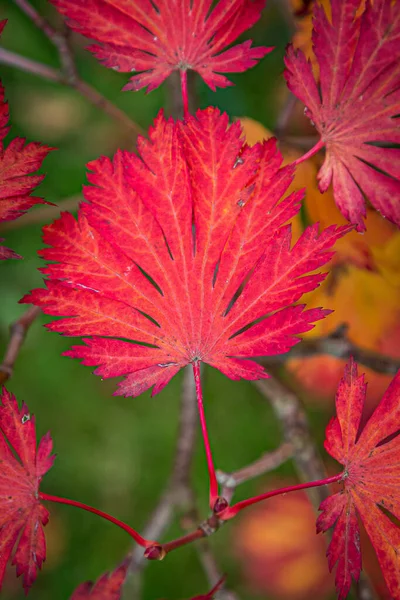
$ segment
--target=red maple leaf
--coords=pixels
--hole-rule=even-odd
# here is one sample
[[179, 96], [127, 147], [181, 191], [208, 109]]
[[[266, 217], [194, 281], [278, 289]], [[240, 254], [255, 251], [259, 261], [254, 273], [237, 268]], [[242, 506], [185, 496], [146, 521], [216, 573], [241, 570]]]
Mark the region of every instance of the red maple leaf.
[[96, 583], [90, 582], [85, 582], [78, 587], [72, 595], [70, 600], [120, 600], [122, 593], [122, 587], [125, 581], [127, 570], [126, 563], [116, 568], [112, 573], [106, 573], [100, 577]]
[[396, 375], [373, 414], [361, 432], [359, 431], [366, 393], [366, 385], [362, 374], [359, 378], [356, 365], [351, 359], [339, 386], [336, 397], [337, 417], [333, 418], [327, 427], [325, 449], [344, 466], [343, 481], [344, 487], [342, 491], [326, 499], [321, 505], [322, 512], [317, 521], [317, 531], [324, 531], [334, 526], [333, 535], [327, 553], [330, 571], [337, 563], [336, 584], [340, 600], [346, 597], [350, 589], [352, 579], [358, 580], [361, 568], [361, 555], [358, 517], [360, 517], [374, 547], [391, 596], [395, 600], [400, 599], [400, 563], [399, 559], [400, 539], [400, 530], [393, 518], [400, 519], [400, 436], [392, 437], [400, 432], [400, 372]]
[[225, 580], [225, 577], [222, 577], [208, 593], [204, 595], [196, 596], [191, 600], [211, 600], [213, 599], [215, 595], [222, 586]]
[[[100, 577], [96, 583], [90, 582], [86, 582], [80, 585], [75, 591], [69, 600], [120, 600], [122, 596], [122, 588], [125, 582], [127, 571], [126, 563], [117, 568], [111, 573], [106, 573]], [[222, 578], [207, 594], [194, 597], [190, 600], [211, 600], [224, 582], [224, 578]]]
[[[7, 148], [4, 147], [3, 141], [9, 130], [8, 123], [8, 105], [4, 100], [4, 89], [0, 82], [0, 222], [14, 220], [36, 203], [46, 203], [42, 199], [30, 196], [33, 190], [43, 179], [44, 175], [30, 175], [41, 166], [43, 160], [52, 148], [36, 143], [26, 143], [25, 138], [16, 138], [11, 141]], [[10, 258], [22, 258], [11, 250], [0, 245], [0, 260]], [[2, 28], [0, 23], [0, 34]], [[4, 27], [5, 22], [1, 25]]]
[[318, 85], [314, 78], [311, 65], [300, 50], [296, 51], [290, 46], [286, 58], [286, 78], [290, 89], [307, 107], [306, 112], [316, 127], [326, 148], [326, 157], [318, 175], [320, 191], [326, 191], [332, 181], [336, 203], [346, 218], [357, 225], [359, 231], [365, 230], [363, 219], [366, 215], [365, 196], [382, 215], [400, 226], [400, 149], [391, 147], [400, 143], [400, 121], [396, 117], [400, 112], [400, 71], [398, 58], [400, 50], [400, 12], [398, 3], [390, 0], [367, 0], [365, 11], [360, 18], [354, 19], [361, 0], [340, 0], [332, 3], [332, 21], [328, 19], [323, 8], [318, 2], [314, 3], [314, 26], [313, 35], [314, 51], [319, 64], [320, 80]]
[[321, 309], [304, 310], [304, 305], [292, 305], [305, 293], [319, 285], [326, 274], [312, 273], [332, 258], [331, 246], [350, 228], [331, 226], [318, 235], [318, 225], [308, 227], [291, 250], [291, 226], [286, 224], [299, 210], [302, 191], [281, 200], [293, 178], [293, 167], [280, 168], [282, 159], [273, 139], [250, 148], [243, 143], [240, 123], [228, 126], [228, 116], [210, 107], [183, 122], [166, 121], [161, 113], [150, 131], [150, 141], [139, 139], [138, 146], [141, 157], [129, 152], [117, 152], [113, 160], [103, 157], [89, 164], [91, 186], [85, 189], [86, 202], [81, 205], [77, 221], [68, 213], [44, 229], [44, 242], [52, 246], [40, 252], [43, 257], [54, 262], [42, 270], [48, 276], [47, 289], [36, 289], [21, 301], [38, 305], [48, 314], [68, 317], [48, 324], [48, 329], [72, 336], [85, 336], [85, 346], [74, 346], [66, 355], [82, 359], [84, 365], [100, 365], [95, 372], [103, 377], [128, 376], [119, 386], [119, 394], [134, 397], [154, 385], [153, 393], [158, 393], [183, 366], [204, 361], [232, 379], [258, 379], [267, 376], [263, 367], [247, 358], [286, 352], [299, 341], [298, 335], [313, 328], [312, 323], [324, 317], [328, 312]]
[[0, 406], [0, 576], [0, 589], [3, 582], [6, 566], [12, 556], [12, 564], [16, 566], [17, 576], [23, 575], [23, 584], [26, 593], [36, 579], [37, 573], [46, 557], [46, 547], [43, 527], [48, 521], [48, 512], [38, 499], [40, 481], [53, 464], [54, 458], [51, 454], [52, 448], [52, 441], [49, 434], [44, 436], [37, 447], [36, 443], [35, 420], [24, 403], [19, 410], [15, 397], [3, 387]]
[[150, 91], [156, 88], [175, 70], [185, 72], [189, 69], [197, 71], [211, 89], [231, 85], [230, 81], [219, 73], [242, 72], [252, 67], [273, 48], [251, 48], [251, 40], [225, 50], [240, 35], [258, 21], [266, 0], [220, 0], [213, 9], [211, 0], [139, 0], [132, 2], [117, 0], [51, 0], [60, 12], [68, 17], [70, 26], [76, 31], [101, 43], [88, 47], [105, 66], [124, 72], [141, 72], [134, 75], [124, 89], [138, 90], [145, 87]]

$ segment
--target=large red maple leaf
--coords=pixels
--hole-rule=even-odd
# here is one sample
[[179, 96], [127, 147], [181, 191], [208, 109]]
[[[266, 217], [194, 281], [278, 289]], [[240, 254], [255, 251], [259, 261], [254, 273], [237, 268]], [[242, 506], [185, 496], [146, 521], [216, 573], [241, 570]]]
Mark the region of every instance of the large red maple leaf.
[[305, 310], [303, 305], [292, 305], [305, 293], [319, 285], [326, 275], [314, 272], [332, 258], [331, 246], [349, 227], [329, 227], [318, 236], [318, 226], [308, 227], [292, 249], [290, 225], [285, 225], [299, 210], [302, 191], [281, 200], [293, 178], [293, 167], [280, 168], [282, 159], [273, 139], [250, 148], [243, 143], [239, 122], [228, 127], [228, 116], [210, 107], [183, 122], [166, 121], [161, 113], [150, 131], [150, 140], [139, 139], [139, 154], [118, 151], [112, 161], [104, 157], [90, 163], [89, 181], [94, 185], [85, 189], [85, 202], [81, 205], [77, 221], [68, 213], [44, 229], [44, 242], [52, 246], [40, 252], [43, 257], [54, 262], [42, 270], [48, 276], [47, 289], [36, 289], [21, 301], [41, 306], [46, 314], [68, 317], [48, 324], [48, 329], [72, 336], [85, 336], [85, 346], [74, 346], [66, 355], [82, 359], [84, 365], [99, 365], [95, 373], [103, 377], [128, 376], [119, 386], [119, 394], [135, 396], [154, 385], [153, 393], [158, 393], [180, 369], [189, 363], [205, 362], [234, 379], [257, 379], [267, 376], [262, 366], [247, 358], [286, 352], [300, 340], [297, 336], [313, 327], [312, 323], [328, 314], [322, 309]]
[[[45, 175], [32, 175], [41, 165], [43, 160], [52, 148], [34, 142], [26, 144], [26, 140], [22, 138], [16, 138], [11, 141], [7, 148], [4, 147], [4, 139], [9, 130], [8, 123], [8, 105], [4, 100], [4, 89], [0, 82], [0, 222], [14, 220], [36, 203], [46, 203], [41, 199], [30, 195], [34, 189], [43, 179]], [[11, 250], [0, 245], [0, 259], [17, 258], [22, 258]]]
[[88, 47], [104, 65], [123, 72], [141, 72], [134, 75], [124, 89], [138, 90], [145, 87], [150, 91], [156, 88], [175, 70], [185, 72], [189, 69], [197, 71], [211, 89], [231, 85], [230, 81], [219, 73], [241, 72], [253, 67], [259, 59], [265, 56], [272, 48], [251, 48], [251, 40], [224, 50], [259, 19], [266, 0], [220, 0], [214, 8], [211, 0], [140, 0], [136, 1], [116, 0], [51, 0], [60, 12], [68, 17], [70, 26], [76, 31], [101, 43]]
[[54, 458], [51, 454], [52, 448], [52, 441], [49, 434], [44, 436], [37, 447], [36, 443], [35, 420], [24, 403], [19, 410], [15, 397], [3, 388], [0, 405], [0, 579], [0, 589], [2, 584], [7, 564], [12, 556], [12, 564], [16, 565], [17, 576], [23, 574], [23, 584], [26, 591], [31, 587], [46, 556], [46, 547], [43, 527], [48, 521], [48, 512], [38, 499], [40, 481], [53, 464]]
[[320, 79], [318, 84], [313, 75], [311, 64], [306, 59], [302, 51], [289, 48], [286, 58], [286, 78], [290, 89], [307, 107], [307, 114], [315, 125], [326, 148], [326, 158], [318, 174], [320, 191], [326, 191], [332, 181], [335, 200], [342, 213], [361, 231], [366, 229], [362, 219], [366, 216], [365, 197], [387, 218], [400, 226], [400, 150], [391, 146], [400, 143], [400, 121], [397, 117], [400, 113], [400, 64], [398, 58], [400, 50], [400, 16], [399, 3], [391, 0], [367, 0], [365, 10], [361, 17], [356, 19], [355, 15], [361, 0], [338, 0], [332, 3], [332, 20], [328, 19], [323, 7], [314, 2], [314, 24], [313, 35], [314, 51], [319, 65]]
[[330, 570], [337, 564], [336, 583], [339, 599], [344, 599], [349, 592], [352, 579], [358, 580], [361, 569], [361, 554], [358, 515], [362, 521], [374, 547], [391, 596], [395, 600], [400, 600], [400, 562], [399, 558], [400, 542], [400, 529], [395, 520], [400, 518], [400, 414], [400, 372], [396, 375], [375, 411], [361, 432], [359, 431], [366, 393], [366, 387], [363, 376], [358, 376], [356, 364], [351, 360], [346, 367], [344, 377], [339, 385], [336, 398], [337, 417], [333, 418], [327, 428], [325, 446], [330, 455], [344, 465], [343, 490], [325, 500], [321, 505], [322, 512], [317, 521], [317, 531], [325, 531], [334, 525], [333, 535], [327, 553]]

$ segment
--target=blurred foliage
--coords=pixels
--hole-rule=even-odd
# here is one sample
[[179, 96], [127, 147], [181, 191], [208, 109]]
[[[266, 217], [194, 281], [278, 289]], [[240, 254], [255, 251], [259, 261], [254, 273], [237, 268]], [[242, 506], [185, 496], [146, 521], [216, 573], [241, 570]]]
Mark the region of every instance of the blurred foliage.
[[[36, 413], [39, 435], [51, 430], [58, 456], [55, 466], [43, 481], [43, 491], [89, 503], [122, 519], [141, 531], [167, 481], [171, 466], [177, 429], [181, 374], [159, 395], [151, 400], [148, 393], [136, 400], [112, 397], [116, 381], [102, 382], [86, 368], [60, 354], [74, 342], [43, 329], [44, 316], [32, 327], [18, 359], [14, 375], [8, 387]], [[12, 136], [20, 135], [58, 147], [45, 161], [46, 178], [38, 192], [49, 202], [59, 203], [80, 193], [85, 180], [85, 163], [101, 154], [111, 155], [118, 147], [135, 148], [121, 124], [112, 120], [75, 91], [12, 68], [1, 66], [1, 76], [10, 105]], [[92, 515], [64, 506], [51, 506], [51, 518], [47, 529], [48, 559], [30, 594], [32, 600], [67, 599], [78, 584], [114, 567], [130, 549], [130, 540], [124, 532]], [[205, 371], [205, 398], [209, 429], [217, 465], [227, 471], [241, 467], [280, 443], [280, 431], [269, 405], [249, 382], [233, 382], [208, 367]], [[255, 68], [243, 74], [231, 75], [236, 86], [212, 93], [199, 79], [195, 87], [198, 106], [216, 105], [233, 116], [248, 116], [272, 129], [287, 94], [282, 77], [284, 49], [290, 38], [290, 23], [281, 11], [285, 4], [270, 0], [261, 20], [250, 34], [256, 45], [273, 45], [277, 48]], [[3, 231], [8, 245], [24, 256], [24, 261], [8, 261], [1, 265], [0, 346], [6, 348], [9, 326], [25, 310], [17, 302], [28, 290], [41, 285], [40, 264], [36, 252], [41, 246], [41, 223], [21, 224], [17, 222]], [[84, 48], [84, 39], [72, 35], [73, 46], [80, 75], [146, 129], [160, 108], [168, 103], [166, 85], [148, 95], [143, 92], [120, 92], [128, 77], [103, 68]], [[206, 590], [208, 586], [194, 547], [188, 547], [170, 555], [163, 563], [150, 565], [144, 572], [144, 600], [184, 598]], [[53, 66], [58, 67], [57, 53], [47, 39], [10, 0], [0, 0], [0, 17], [9, 20], [1, 42], [8, 49]], [[228, 525], [209, 541], [215, 550], [221, 570], [228, 574], [228, 582], [244, 600], [260, 600], [261, 596], [249, 592], [237, 566], [231, 543], [232, 527]], [[199, 438], [194, 468], [194, 482], [203, 516], [207, 514], [207, 477], [203, 452]], [[322, 443], [324, 428], [332, 408], [314, 403], [309, 412], [316, 439]], [[14, 568], [10, 570], [2, 596], [6, 600], [23, 599], [20, 582], [16, 582]], [[36, 0], [31, 3], [56, 25], [60, 23], [54, 9], [44, 0]], [[256, 493], [261, 482], [249, 482], [238, 490], [237, 499]], [[280, 468], [281, 476], [294, 477], [292, 464]], [[168, 533], [168, 537], [181, 534], [176, 524]]]

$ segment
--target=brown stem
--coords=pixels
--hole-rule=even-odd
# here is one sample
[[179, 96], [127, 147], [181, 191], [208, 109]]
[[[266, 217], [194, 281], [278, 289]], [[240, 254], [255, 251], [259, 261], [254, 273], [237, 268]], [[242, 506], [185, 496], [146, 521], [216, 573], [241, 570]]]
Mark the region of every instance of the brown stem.
[[[194, 503], [192, 491], [190, 485], [190, 474], [196, 439], [197, 421], [196, 390], [191, 368], [185, 367], [183, 379], [179, 428], [173, 468], [166, 488], [148, 521], [143, 533], [144, 537], [151, 539], [160, 539], [170, 524], [175, 514], [175, 510], [178, 506], [186, 512]], [[140, 584], [139, 573], [147, 563], [143, 557], [143, 552], [135, 546], [132, 552], [123, 593], [123, 600], [127, 600], [133, 597], [140, 597]]]
[[146, 134], [145, 130], [132, 120], [129, 116], [110, 101], [94, 88], [82, 80], [78, 78], [69, 84], [95, 106], [100, 109], [106, 114], [118, 122], [124, 127], [133, 132], [136, 136], [138, 135], [145, 136]]
[[294, 135], [278, 135], [279, 139], [281, 143], [287, 144], [304, 150], [308, 150], [315, 145], [318, 140], [318, 137], [313, 135], [308, 136]]
[[[255, 382], [256, 386], [260, 391], [270, 402], [281, 424], [286, 442], [292, 445], [293, 453], [293, 458], [301, 481], [311, 481], [326, 478], [326, 471], [316, 445], [313, 440], [305, 412], [297, 395], [276, 377]], [[310, 489], [310, 495], [316, 510], [328, 494], [325, 487]]]
[[99, 108], [109, 116], [120, 122], [123, 127], [133, 132], [136, 136], [145, 134], [144, 130], [126, 114], [94, 88], [85, 82], [79, 77], [73, 55], [68, 41], [69, 29], [62, 33], [54, 29], [47, 20], [38, 13], [28, 0], [14, 0], [15, 3], [47, 37], [57, 49], [62, 69], [57, 70], [40, 63], [6, 50], [0, 48], [0, 63], [9, 65], [39, 76], [74, 88], [94, 105]]
[[12, 376], [15, 363], [23, 343], [28, 330], [34, 321], [42, 311], [39, 307], [31, 306], [19, 319], [10, 326], [10, 337], [3, 361], [3, 362], [0, 366], [0, 386], [6, 383], [7, 380]]
[[288, 94], [280, 112], [277, 119], [274, 130], [274, 133], [278, 139], [282, 138], [288, 127], [289, 122], [292, 115], [297, 102], [297, 98], [288, 90]]
[[60, 71], [44, 64], [30, 59], [5, 49], [6, 48], [0, 48], [0, 64], [7, 65], [52, 81], [55, 81], [61, 83], [65, 83], [63, 75]]
[[250, 464], [242, 468], [230, 473], [226, 473], [221, 471], [217, 471], [217, 477], [218, 481], [223, 487], [221, 496], [230, 502], [237, 486], [277, 468], [289, 459], [293, 454], [293, 450], [290, 443], [284, 442], [280, 447], [273, 451], [266, 453], [257, 460]]
[[328, 335], [320, 338], [302, 340], [302, 342], [291, 349], [287, 354], [270, 357], [261, 361], [263, 364], [274, 365], [281, 364], [292, 358], [302, 358], [316, 355], [327, 354], [339, 358], [347, 359], [351, 356], [359, 363], [379, 373], [395, 375], [400, 368], [400, 359], [393, 358], [359, 347], [348, 339], [347, 334], [347, 325], [342, 323], [335, 331]]
[[38, 28], [43, 31], [47, 38], [54, 44], [58, 51], [63, 71], [66, 76], [72, 80], [77, 77], [76, 67], [72, 55], [69, 45], [66, 32], [64, 35], [54, 29], [46, 19], [40, 15], [32, 5], [26, 0], [14, 0], [14, 2], [28, 17], [36, 26]]

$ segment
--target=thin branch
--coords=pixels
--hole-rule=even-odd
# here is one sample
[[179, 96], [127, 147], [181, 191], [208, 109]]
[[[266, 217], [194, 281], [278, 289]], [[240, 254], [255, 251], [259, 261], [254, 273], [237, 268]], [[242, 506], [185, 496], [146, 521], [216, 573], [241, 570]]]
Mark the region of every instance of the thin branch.
[[308, 150], [316, 144], [318, 140], [318, 137], [314, 135], [307, 136], [285, 135], [280, 135], [276, 134], [280, 141], [281, 142], [304, 150]]
[[14, 0], [15, 3], [47, 37], [57, 49], [61, 65], [61, 70], [54, 69], [48, 66], [4, 49], [0, 49], [0, 64], [8, 65], [39, 76], [71, 87], [76, 90], [90, 102], [115, 120], [119, 121], [123, 127], [131, 131], [136, 135], [145, 135], [145, 131], [126, 114], [94, 88], [85, 82], [79, 77], [73, 55], [68, 40], [68, 29], [64, 34], [56, 30], [36, 10], [27, 0]]
[[288, 360], [294, 358], [301, 358], [324, 354], [327, 354], [338, 358], [347, 359], [351, 356], [359, 363], [379, 373], [395, 375], [400, 368], [400, 359], [393, 358], [359, 347], [348, 339], [347, 335], [348, 325], [342, 324], [337, 329], [327, 336], [313, 339], [305, 339], [299, 344], [295, 346], [286, 354], [269, 357], [261, 361], [262, 364], [275, 365], [284, 363]]
[[125, 128], [133, 132], [136, 137], [138, 135], [145, 136], [147, 132], [139, 125], [135, 122], [123, 111], [110, 101], [97, 90], [93, 87], [82, 80], [78, 78], [69, 84], [95, 106], [100, 109], [111, 118], [117, 121]]
[[27, 333], [27, 332], [34, 321], [41, 313], [41, 308], [32, 305], [19, 319], [10, 326], [10, 337], [3, 361], [3, 362], [0, 366], [0, 386], [6, 383], [7, 380], [12, 376], [15, 363]]
[[57, 48], [63, 71], [71, 80], [77, 77], [76, 67], [73, 59], [66, 34], [62, 34], [53, 28], [47, 20], [26, 0], [14, 0], [14, 2], [28, 17], [46, 36], [55, 46]]
[[[195, 382], [189, 365], [184, 372], [181, 403], [179, 430], [174, 463], [173, 471], [171, 476], [170, 487], [178, 497], [177, 500], [181, 505], [187, 503], [184, 497], [190, 487], [190, 475], [197, 435], [197, 422], [196, 391]], [[180, 488], [177, 492], [176, 488]]]
[[280, 447], [273, 451], [266, 453], [257, 460], [250, 464], [242, 468], [230, 473], [226, 473], [222, 471], [217, 471], [217, 480], [223, 487], [221, 494], [229, 503], [237, 486], [248, 481], [273, 470], [277, 468], [293, 456], [293, 450], [291, 444], [285, 441]]
[[[256, 386], [260, 391], [270, 402], [282, 427], [285, 441], [291, 444], [293, 449], [293, 458], [301, 481], [323, 480], [326, 476], [325, 468], [311, 433], [306, 415], [302, 405], [297, 395], [278, 379], [274, 377], [270, 378], [254, 382]], [[310, 490], [310, 496], [316, 510], [328, 494], [326, 487]]]
[[278, 115], [274, 130], [274, 133], [278, 139], [282, 138], [288, 127], [289, 122], [292, 115], [297, 102], [297, 98], [288, 90], [288, 94], [280, 112]]
[[25, 72], [30, 73], [49, 80], [61, 83], [66, 83], [63, 74], [58, 70], [37, 61], [32, 60], [0, 47], [0, 64], [14, 67]]
[[[143, 533], [144, 537], [151, 539], [160, 539], [171, 523], [177, 506], [186, 510], [193, 505], [193, 495], [190, 485], [190, 473], [196, 440], [197, 422], [196, 392], [193, 375], [190, 367], [185, 367], [183, 380], [179, 428], [173, 468], [166, 488], [148, 521]], [[133, 597], [140, 598], [140, 581], [139, 575], [141, 570], [147, 563], [140, 548], [134, 546], [127, 572], [126, 582], [124, 588], [123, 598], [127, 600]]]

